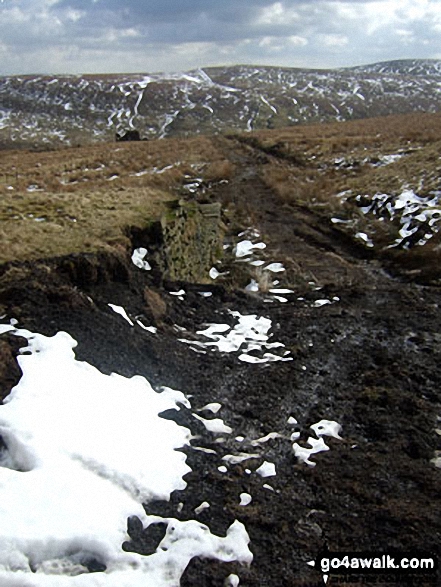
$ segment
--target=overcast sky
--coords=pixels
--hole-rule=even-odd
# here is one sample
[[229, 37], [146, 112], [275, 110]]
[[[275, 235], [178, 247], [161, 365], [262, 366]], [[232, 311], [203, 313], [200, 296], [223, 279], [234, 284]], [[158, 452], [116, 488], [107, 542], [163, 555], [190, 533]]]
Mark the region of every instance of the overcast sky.
[[244, 63], [323, 68], [357, 65], [402, 58], [441, 58], [441, 0], [232, 0], [0, 0], [0, 74], [49, 73], [138, 72], [177, 71], [212, 65]]

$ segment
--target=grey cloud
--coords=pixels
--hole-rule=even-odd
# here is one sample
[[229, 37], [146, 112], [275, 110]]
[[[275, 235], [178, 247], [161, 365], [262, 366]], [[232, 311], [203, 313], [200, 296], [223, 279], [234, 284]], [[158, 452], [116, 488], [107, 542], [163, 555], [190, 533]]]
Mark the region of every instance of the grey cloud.
[[242, 3], [235, 0], [156, 0], [143, 2], [142, 0], [99, 0], [95, 3], [91, 0], [62, 0], [53, 7], [57, 10], [69, 8], [86, 11], [90, 18], [96, 18], [100, 13], [116, 19], [122, 17], [124, 21], [133, 24], [146, 24], [154, 22], [188, 22], [203, 14], [214, 20], [228, 22], [236, 20], [243, 22], [248, 22], [258, 9], [272, 3], [267, 0], [248, 0]]
[[[193, 22], [197, 22], [203, 18], [205, 22], [210, 22], [227, 26], [246, 27], [252, 26], [261, 9], [270, 9], [278, 0], [108, 0], [61, 0], [53, 7], [53, 11], [61, 11], [67, 9], [81, 10], [85, 12], [85, 19], [97, 22], [102, 20], [115, 26], [150, 26], [165, 23], [183, 26]], [[280, 4], [289, 10], [301, 7], [307, 11], [317, 5], [333, 5], [341, 0], [281, 0]], [[361, 5], [377, 0], [346, 0], [346, 4]], [[283, 24], [278, 26], [283, 29]]]
[[[149, 71], [186, 69], [197, 66], [233, 63], [255, 63], [312, 67], [337, 67], [404, 57], [434, 57], [441, 53], [441, 36], [427, 16], [403, 22], [401, 33], [397, 25], [381, 21], [381, 27], [368, 34], [366, 21], [363, 17], [365, 7], [376, 0], [279, 0], [279, 8], [275, 0], [96, 0], [59, 0], [56, 4], [41, 0], [5, 0], [0, 6], [0, 68], [14, 67], [19, 74], [31, 67], [72, 71]], [[341, 13], [341, 6], [350, 7], [354, 16], [350, 18]], [[441, 16], [441, 0], [434, 0], [427, 5], [439, 7]], [[347, 37], [346, 45], [337, 41]], [[2, 19], [2, 9], [9, 19]], [[261, 18], [263, 10], [267, 18]]]
[[242, 2], [235, 0], [185, 0], [175, 1], [171, 0], [142, 2], [138, 0], [128, 0], [124, 2], [117, 0], [62, 0], [51, 9], [62, 18], [71, 10], [81, 11], [82, 15], [78, 22], [69, 24], [70, 32], [83, 36], [108, 27], [119, 29], [135, 28], [148, 42], [226, 42], [248, 38], [255, 38], [263, 35], [274, 34], [278, 35], [295, 34], [291, 26], [255, 26], [254, 24], [260, 10], [273, 4], [270, 0], [253, 0]]

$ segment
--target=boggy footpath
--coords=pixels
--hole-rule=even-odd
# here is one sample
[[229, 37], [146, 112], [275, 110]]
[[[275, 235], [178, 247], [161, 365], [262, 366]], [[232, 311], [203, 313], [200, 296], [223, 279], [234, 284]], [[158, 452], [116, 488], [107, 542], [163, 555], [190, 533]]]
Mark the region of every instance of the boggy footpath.
[[[212, 401], [222, 404], [221, 417], [234, 433], [213, 435], [186, 409], [165, 415], [189, 427], [195, 436], [186, 452], [193, 472], [186, 476], [187, 490], [174, 492], [170, 501], [145, 504], [148, 513], [201, 521], [221, 536], [236, 518], [246, 525], [254, 558], [250, 567], [193, 558], [182, 579], [182, 586], [221, 586], [230, 574], [238, 573], [241, 585], [278, 586], [323, 586], [322, 574], [307, 564], [326, 548], [333, 552], [431, 552], [439, 557], [441, 540], [440, 493], [440, 382], [441, 324], [439, 287], [403, 282], [388, 276], [375, 258], [370, 258], [308, 209], [281, 208], [250, 164], [214, 195], [225, 206], [248, 205], [253, 211], [253, 224], [267, 244], [266, 260], [282, 261], [287, 271], [280, 279], [294, 291], [284, 302], [255, 291], [244, 291], [244, 284], [216, 280], [203, 284], [169, 281], [155, 264], [150, 272], [134, 267], [129, 255], [79, 255], [29, 264], [7, 264], [0, 269], [0, 315], [17, 319], [21, 327], [48, 335], [64, 329], [78, 341], [76, 356], [107, 372], [145, 375], [153, 385], [182, 389], [197, 409]], [[269, 351], [284, 361], [252, 362], [239, 360], [240, 352], [222, 352], [202, 345], [208, 339], [196, 333], [214, 323], [236, 327], [239, 315], [264, 317], [271, 321], [270, 340], [285, 346]], [[0, 339], [0, 390], [4, 398], [21, 375], [14, 358], [24, 341], [6, 333]], [[131, 519], [129, 526], [130, 541], [123, 547], [145, 554], [154, 551], [162, 536], [160, 530], [147, 532]], [[438, 585], [436, 577], [375, 577], [377, 585]], [[310, 456], [311, 467], [292, 447], [312, 448], [307, 439], [324, 439], [328, 449]], [[157, 328], [156, 334], [145, 331], [137, 322], [133, 327], [107, 304], [122, 306], [130, 316]], [[328, 584], [362, 585], [369, 579], [365, 577], [330, 576]], [[340, 424], [336, 436], [320, 436], [320, 421]], [[275, 465], [275, 475], [265, 477], [255, 472], [262, 460]], [[239, 462], [221, 458], [245, 453], [255, 456]], [[242, 492], [252, 496], [250, 505], [239, 505]], [[211, 507], [194, 511], [205, 500]]]

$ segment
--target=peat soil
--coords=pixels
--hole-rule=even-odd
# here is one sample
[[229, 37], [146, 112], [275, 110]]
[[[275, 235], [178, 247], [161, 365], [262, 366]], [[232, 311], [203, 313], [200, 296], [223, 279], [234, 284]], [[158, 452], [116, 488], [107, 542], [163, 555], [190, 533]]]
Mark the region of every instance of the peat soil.
[[[191, 428], [195, 437], [185, 451], [193, 471], [186, 478], [188, 489], [173, 493], [170, 502], [146, 503], [146, 512], [183, 519], [197, 519], [222, 536], [235, 518], [246, 524], [254, 559], [249, 569], [232, 563], [193, 559], [182, 578], [181, 586], [222, 586], [231, 572], [240, 576], [240, 585], [272, 586], [323, 586], [323, 574], [307, 564], [325, 550], [340, 552], [414, 553], [420, 550], [440, 555], [441, 533], [440, 494], [441, 470], [433, 461], [441, 449], [440, 425], [441, 409], [441, 339], [440, 288], [392, 279], [370, 253], [335, 231], [330, 222], [307, 209], [280, 206], [258, 175], [258, 161], [242, 160], [241, 171], [212, 195], [228, 205], [251, 210], [253, 224], [267, 244], [267, 257], [285, 263], [284, 284], [296, 290], [287, 302], [265, 302], [263, 296], [216, 284], [169, 283], [155, 267], [150, 273], [136, 268], [127, 257], [108, 254], [74, 256], [28, 264], [11, 264], [0, 267], [0, 316], [18, 319], [19, 326], [48, 335], [64, 329], [78, 341], [76, 356], [107, 372], [116, 372], [126, 376], [143, 375], [154, 385], [178, 388], [190, 397], [192, 408], [164, 414]], [[267, 317], [272, 321], [272, 340], [283, 343], [292, 360], [260, 364], [244, 363], [238, 359], [239, 353], [197, 352], [181, 341], [210, 323], [235, 323], [230, 311]], [[290, 435], [297, 430], [302, 447], [314, 433], [309, 427], [323, 419], [339, 422], [341, 439], [326, 438], [330, 450], [313, 456], [314, 468], [296, 459]], [[327, 585], [441, 585], [438, 575], [396, 575], [389, 572], [379, 575], [330, 574]], [[23, 341], [8, 333], [0, 338], [0, 391], [4, 398], [21, 376], [15, 358]], [[124, 547], [147, 555], [155, 550], [164, 530], [144, 531], [135, 520], [128, 520], [129, 537]], [[218, 416], [234, 431], [230, 434], [211, 434], [192, 414], [211, 401], [223, 406], [216, 416], [207, 411], [199, 413], [208, 419]], [[122, 305], [130, 316], [159, 329], [154, 335], [136, 324], [132, 326], [107, 304]], [[275, 464], [276, 476], [262, 477], [255, 471], [264, 460]], [[222, 457], [242, 453], [257, 455], [237, 464], [226, 462]], [[252, 495], [248, 506], [239, 506], [241, 492]], [[256, 444], [251, 442], [273, 432], [280, 436]], [[182, 288], [187, 292], [182, 300], [168, 293]], [[211, 507], [193, 511], [205, 500]], [[211, 297], [201, 297], [200, 291], [211, 291]], [[333, 302], [322, 305], [316, 301], [325, 299]], [[291, 416], [298, 424], [287, 423]]]

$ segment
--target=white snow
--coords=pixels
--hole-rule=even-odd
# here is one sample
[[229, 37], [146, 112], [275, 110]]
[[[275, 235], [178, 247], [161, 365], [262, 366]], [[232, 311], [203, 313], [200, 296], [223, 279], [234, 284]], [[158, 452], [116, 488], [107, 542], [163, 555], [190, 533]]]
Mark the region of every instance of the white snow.
[[260, 250], [266, 248], [266, 243], [260, 242], [254, 244], [249, 240], [244, 240], [239, 242], [238, 242], [235, 248], [235, 253], [237, 258], [241, 258], [246, 257], [252, 253], [256, 249]]
[[267, 300], [263, 300], [269, 302], [274, 300], [278, 301], [282, 303], [287, 303], [288, 301], [288, 299], [281, 296], [275, 295], [273, 295], [272, 298], [268, 298]]
[[192, 449], [197, 451], [206, 453], [207, 454], [212, 454], [217, 455], [217, 453], [215, 450], [206, 448], [207, 447], [192, 446]]
[[120, 315], [132, 326], [134, 326], [134, 324], [127, 314], [126, 310], [123, 307], [109, 303], [108, 306], [116, 313]]
[[[183, 393], [166, 387], [161, 393], [156, 393], [145, 378], [138, 376], [128, 379], [115, 374], [105, 375], [90, 365], [76, 360], [73, 349], [77, 343], [66, 333], [60, 332], [53, 337], [47, 337], [2, 324], [0, 333], [14, 329], [14, 333], [28, 339], [29, 345], [18, 359], [23, 376], [0, 408], [0, 433], [7, 448], [3, 450], [0, 468], [0, 584], [5, 587], [146, 587], [171, 587], [176, 585], [192, 557], [199, 556], [249, 564], [253, 558], [248, 546], [249, 538], [243, 525], [237, 521], [232, 524], [223, 539], [213, 535], [208, 527], [192, 520], [186, 522], [146, 515], [141, 503], [154, 499], [168, 500], [172, 491], [185, 488], [184, 475], [190, 471], [184, 454], [176, 449], [188, 444], [191, 435], [189, 430], [159, 416], [165, 409], [178, 409], [178, 403], [189, 404]], [[167, 524], [166, 534], [155, 553], [147, 557], [123, 551], [120, 546], [126, 539], [127, 517], [137, 515], [145, 527], [158, 521]], [[106, 566], [106, 572], [89, 574], [85, 565], [92, 557]]]
[[309, 427], [315, 432], [317, 437], [325, 436], [329, 436], [333, 437], [337, 439], [341, 439], [339, 433], [341, 430], [341, 425], [334, 421], [326, 420], [322, 420], [317, 423]]
[[374, 247], [374, 244], [370, 237], [365, 233], [361, 232], [357, 232], [355, 235], [355, 239], [356, 238], [363, 241], [366, 245], [366, 246], [371, 248]]
[[158, 329], [156, 328], [158, 327], [148, 326], [144, 325], [138, 318], [136, 321], [136, 322], [141, 328], [153, 334], [156, 334]]
[[[389, 247], [401, 246], [407, 248], [417, 245], [423, 245], [438, 232], [441, 219], [440, 201], [441, 191], [433, 191], [426, 197], [417, 195], [412, 189], [407, 188], [397, 195], [377, 193], [373, 196], [357, 196], [356, 200], [364, 214], [373, 214], [382, 220], [395, 221], [399, 224], [398, 236]], [[362, 233], [357, 233], [356, 237], [365, 240], [370, 247], [370, 237]]]
[[243, 231], [238, 234], [238, 237], [241, 238], [245, 236], [253, 237], [254, 238], [258, 238], [260, 235], [259, 231], [256, 228], [252, 227], [248, 227], [247, 229]]
[[[334, 421], [324, 419], [310, 426], [318, 438], [309, 437], [307, 441], [311, 448], [302, 447], [297, 443], [292, 444], [295, 456], [309, 466], [316, 466], [316, 463], [310, 460], [311, 456], [320, 452], [329, 451], [329, 447], [322, 438], [324, 436], [330, 436], [335, 438], [341, 440], [340, 432], [341, 430], [341, 425]], [[294, 435], [290, 439], [295, 440]]]
[[435, 456], [430, 462], [434, 464], [435, 467], [440, 468], [441, 468], [441, 456], [437, 455], [439, 456]]
[[144, 270], [151, 270], [151, 267], [149, 263], [145, 259], [145, 258], [148, 253], [147, 249], [143, 247], [141, 247], [134, 250], [131, 259], [134, 265]]
[[245, 453], [240, 453], [236, 455], [234, 455], [228, 454], [222, 457], [222, 460], [226, 462], [235, 465], [233, 464], [238, 464], [247, 460], [255, 458], [259, 458], [260, 456], [259, 454]]
[[216, 434], [225, 434], [223, 433], [229, 434], [233, 432], [232, 428], [228, 426], [224, 423], [222, 419], [218, 418], [208, 420], [203, 418], [197, 414], [193, 414], [193, 417], [201, 422], [205, 427], [209, 431]]
[[[180, 341], [197, 347], [206, 348], [217, 348], [218, 351], [228, 353], [240, 351], [239, 360], [251, 363], [261, 363], [292, 360], [288, 351], [284, 351], [281, 356], [266, 351], [277, 348], [284, 348], [283, 344], [279, 342], [269, 342], [271, 335], [269, 334], [272, 324], [270, 319], [253, 315], [242, 315], [238, 312], [233, 311], [229, 313], [239, 321], [233, 328], [227, 324], [210, 324], [203, 330], [197, 331], [197, 334], [203, 336], [209, 340], [204, 342], [186, 339], [179, 339]], [[260, 357], [255, 355], [249, 353], [260, 353]]]
[[[0, 324], [0, 334], [16, 330], [15, 329], [15, 325], [12, 324], [12, 321], [11, 324]], [[2, 320], [4, 317], [3, 315]]]
[[222, 404], [221, 404], [217, 402], [213, 402], [203, 406], [199, 411], [203, 411], [207, 410], [210, 411], [215, 414], [222, 408]]
[[320, 300], [316, 300], [313, 304], [314, 307], [320, 307], [333, 303], [328, 299], [318, 299]]
[[0, 111], [0, 129], [2, 129], [7, 128], [11, 121], [11, 117], [12, 113], [11, 111]]
[[252, 500], [252, 496], [249, 494], [245, 492], [244, 492], [240, 494], [240, 506], [246, 506], [250, 504]]
[[379, 163], [373, 166], [389, 165], [397, 161], [402, 158], [405, 154], [392, 154], [390, 155], [386, 155], [379, 157]]
[[224, 272], [222, 273], [218, 271], [215, 267], [212, 267], [209, 272], [209, 277], [214, 280], [224, 275], [226, 275], [230, 272]]
[[35, 184], [32, 184], [27, 187], [27, 191], [29, 192], [44, 191], [39, 185]]
[[346, 220], [335, 217], [332, 217], [331, 220], [332, 223], [335, 224], [341, 223], [345, 224], [349, 224], [353, 221], [349, 220]]
[[198, 334], [201, 334], [207, 337], [211, 337], [220, 333], [228, 331], [231, 327], [227, 324], [210, 324], [206, 329], [201, 331], [197, 331]]
[[316, 439], [312, 437], [308, 437], [307, 443], [310, 444], [311, 448], [302, 447], [297, 443], [293, 443], [293, 448], [295, 456], [306, 464], [313, 467], [317, 464], [309, 459], [314, 454], [321, 452], [330, 450], [322, 438]]
[[271, 288], [269, 291], [274, 294], [285, 294], [294, 293], [294, 291], [290, 289], [284, 288]]
[[285, 271], [285, 267], [280, 263], [275, 262], [271, 263], [265, 267], [264, 266], [264, 270], [267, 270], [276, 273]]
[[250, 282], [245, 288], [245, 290], [251, 292], [258, 292], [259, 290], [259, 284], [253, 279], [252, 278]]
[[210, 506], [210, 504], [208, 502], [204, 501], [199, 506], [194, 509], [195, 514], [197, 515], [203, 511], [204, 510], [209, 508]]
[[271, 432], [265, 436], [257, 439], [251, 442], [252, 447], [253, 446], [257, 446], [270, 440], [278, 438], [282, 438], [280, 434], [276, 432]]
[[281, 357], [272, 353], [264, 353], [261, 358], [251, 355], [246, 354], [242, 354], [237, 358], [243, 362], [254, 364], [259, 364], [271, 362], [285, 361], [289, 361], [293, 360], [292, 357]]
[[278, 113], [276, 108], [268, 102], [268, 101], [262, 94], [260, 97], [263, 103], [269, 107], [274, 113], [275, 114], [277, 114]]
[[275, 466], [274, 464], [267, 461], [264, 461], [262, 464], [256, 471], [260, 476], [265, 477], [275, 476], [276, 475], [276, 471]]
[[149, 173], [149, 170], [139, 170], [141, 171], [130, 174], [128, 175], [135, 177], [141, 177]]
[[230, 574], [227, 578], [225, 582], [225, 587], [238, 587], [240, 582], [238, 575], [234, 574]]

